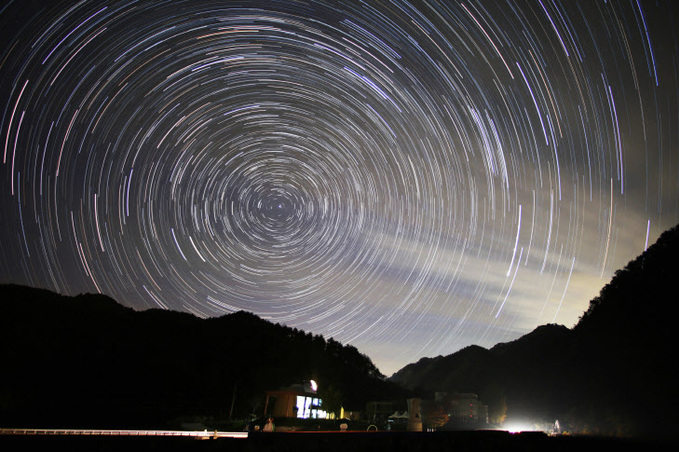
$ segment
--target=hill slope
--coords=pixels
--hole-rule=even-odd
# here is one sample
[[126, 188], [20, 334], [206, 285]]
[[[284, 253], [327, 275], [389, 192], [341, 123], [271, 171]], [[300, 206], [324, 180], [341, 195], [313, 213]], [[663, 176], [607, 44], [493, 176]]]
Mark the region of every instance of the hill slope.
[[656, 243], [618, 272], [591, 303], [579, 322], [571, 329], [556, 325], [545, 325], [512, 342], [497, 345], [488, 351], [479, 347], [470, 347], [449, 356], [423, 359], [398, 371], [390, 379], [409, 388], [417, 388], [421, 391], [475, 392], [488, 405], [492, 420], [501, 421], [505, 417], [530, 419], [539, 424], [551, 424], [557, 419], [574, 432], [626, 436], [673, 436], [679, 418], [679, 394], [676, 383], [679, 377], [673, 333], [676, 329], [677, 277], [679, 273], [679, 226], [662, 234]]
[[218, 318], [200, 319], [189, 314], [161, 310], [133, 311], [102, 295], [63, 296], [44, 290], [12, 285], [0, 286], [0, 349], [3, 365], [0, 375], [0, 423], [3, 427], [18, 426], [142, 428], [163, 427], [177, 417], [194, 415], [228, 417], [234, 399], [233, 416], [243, 416], [250, 413], [262, 414], [265, 391], [311, 379], [319, 381], [319, 395], [339, 399], [346, 408], [363, 407], [367, 399], [386, 397], [398, 388], [387, 382], [369, 359], [352, 346], [345, 346], [333, 340], [269, 322], [249, 313], [239, 312]]

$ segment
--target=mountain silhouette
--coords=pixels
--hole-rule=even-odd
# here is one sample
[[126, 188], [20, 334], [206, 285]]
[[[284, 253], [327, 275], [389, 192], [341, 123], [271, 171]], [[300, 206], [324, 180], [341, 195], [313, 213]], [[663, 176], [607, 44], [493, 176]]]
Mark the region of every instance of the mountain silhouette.
[[393, 383], [389, 383], [369, 359], [352, 346], [345, 346], [334, 340], [266, 321], [253, 314], [242, 311], [216, 318], [200, 319], [190, 314], [156, 309], [137, 311], [123, 306], [105, 295], [63, 296], [46, 290], [14, 285], [0, 286], [0, 352], [2, 359], [0, 378], [0, 425], [4, 427], [26, 427], [153, 428], [166, 427], [183, 418], [199, 416], [219, 419], [242, 418], [251, 413], [262, 415], [266, 391], [313, 379], [319, 383], [319, 397], [327, 395], [348, 409], [363, 409], [367, 400], [387, 398], [404, 392]]
[[679, 419], [678, 365], [675, 339], [679, 266], [679, 225], [663, 233], [654, 244], [616, 273], [591, 302], [588, 309], [573, 328], [553, 324], [540, 326], [530, 333], [514, 341], [500, 344], [488, 349], [476, 346], [468, 347], [451, 355], [422, 359], [399, 370], [389, 379], [426, 396], [436, 391], [453, 393], [474, 392], [488, 405], [490, 421], [498, 423], [512, 419], [528, 420], [537, 428], [543, 428], [559, 420], [561, 426], [574, 433], [629, 437], [674, 438]]
[[402, 400], [413, 395], [432, 399], [434, 392], [475, 392], [488, 407], [491, 423], [523, 418], [539, 429], [558, 421], [568, 432], [627, 437], [676, 438], [679, 400], [675, 341], [679, 239], [679, 226], [663, 233], [655, 244], [614, 274], [573, 328], [553, 324], [543, 325], [519, 339], [487, 349], [473, 345], [450, 355], [422, 359], [406, 366], [386, 381], [371, 361], [354, 347], [293, 328], [275, 324], [243, 311], [216, 318], [200, 319], [190, 314], [156, 309], [136, 312], [103, 295], [63, 296], [50, 291], [15, 285], [0, 285], [0, 350], [3, 365], [0, 374], [0, 425], [7, 427], [46, 426], [52, 427], [133, 428], [166, 427], [182, 417], [198, 415], [224, 419], [262, 412], [265, 391], [314, 378], [319, 382], [321, 398], [324, 390], [347, 409], [363, 409], [368, 400]]

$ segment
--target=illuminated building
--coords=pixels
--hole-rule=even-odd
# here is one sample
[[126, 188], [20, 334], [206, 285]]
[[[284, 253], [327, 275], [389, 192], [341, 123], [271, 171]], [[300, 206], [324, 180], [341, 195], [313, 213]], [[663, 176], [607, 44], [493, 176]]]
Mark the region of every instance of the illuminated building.
[[265, 410], [265, 414], [278, 418], [325, 419], [329, 416], [321, 407], [323, 402], [318, 396], [316, 383], [311, 380], [304, 384], [298, 384], [277, 390], [267, 391], [266, 395]]

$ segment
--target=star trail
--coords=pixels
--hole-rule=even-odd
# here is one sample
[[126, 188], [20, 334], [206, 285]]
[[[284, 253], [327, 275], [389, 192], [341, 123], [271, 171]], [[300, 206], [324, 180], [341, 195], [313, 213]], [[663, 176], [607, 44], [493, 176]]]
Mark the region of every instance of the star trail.
[[0, 182], [0, 282], [25, 284], [71, 294], [100, 292], [136, 309], [163, 308], [211, 318], [244, 309], [267, 319], [355, 345], [387, 375], [423, 356], [447, 355], [473, 343], [487, 347], [516, 338], [547, 322], [572, 326], [612, 275], [679, 220], [679, 50], [677, 5], [670, 1], [289, 1], [11, 1], [0, 8], [1, 151]]

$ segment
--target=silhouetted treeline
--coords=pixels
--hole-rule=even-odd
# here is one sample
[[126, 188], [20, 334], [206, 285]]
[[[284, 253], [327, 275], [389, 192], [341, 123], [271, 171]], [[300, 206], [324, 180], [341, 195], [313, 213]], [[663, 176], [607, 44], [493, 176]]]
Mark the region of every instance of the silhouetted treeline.
[[201, 319], [189, 314], [161, 310], [133, 311], [102, 295], [62, 296], [49, 291], [13, 285], [0, 286], [0, 354], [2, 361], [0, 376], [0, 427], [49, 427], [138, 428], [165, 427], [185, 416], [208, 416], [220, 419], [241, 418], [251, 413], [262, 415], [265, 391], [311, 379], [319, 382], [319, 396], [328, 395], [328, 403], [341, 404], [346, 408], [363, 408], [367, 400], [393, 397], [401, 391], [395, 384], [386, 381], [371, 361], [354, 347], [343, 345], [336, 341], [263, 320], [248, 312], [239, 312], [217, 318]]
[[475, 392], [489, 407], [490, 422], [499, 422], [507, 418], [522, 418], [534, 421], [544, 428], [556, 420], [569, 432], [634, 437], [676, 438], [679, 421], [679, 368], [676, 349], [677, 309], [679, 286], [679, 226], [661, 234], [658, 241], [616, 274], [591, 302], [589, 308], [572, 329], [557, 325], [544, 325], [515, 341], [497, 345], [489, 350], [476, 346], [469, 347], [449, 356], [423, 359], [400, 370], [390, 378], [426, 397], [436, 391], [459, 392]]

